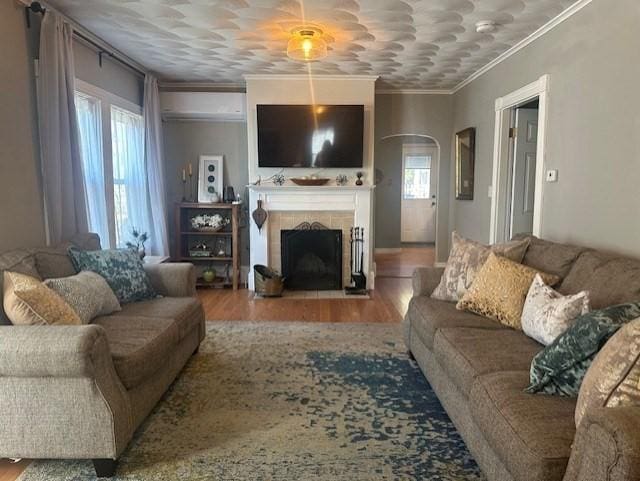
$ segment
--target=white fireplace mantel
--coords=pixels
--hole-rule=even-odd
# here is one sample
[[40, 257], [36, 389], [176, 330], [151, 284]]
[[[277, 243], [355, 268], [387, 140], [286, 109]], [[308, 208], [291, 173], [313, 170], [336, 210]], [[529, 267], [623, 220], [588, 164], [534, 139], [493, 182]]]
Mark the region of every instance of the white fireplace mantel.
[[[375, 187], [371, 185], [355, 186], [313, 186], [309, 187], [293, 185], [276, 186], [272, 185], [249, 185], [249, 212], [252, 213], [257, 207], [258, 200], [262, 200], [262, 206], [267, 212], [274, 211], [301, 212], [324, 212], [328, 211], [341, 212], [353, 212], [354, 218], [354, 226], [364, 228], [365, 239], [363, 253], [363, 263], [366, 267], [367, 287], [372, 290], [374, 286], [373, 251], [373, 191]], [[253, 266], [257, 264], [268, 265], [269, 261], [269, 217], [260, 231], [254, 221], [250, 218], [250, 256], [251, 272], [249, 276], [249, 288], [254, 291]], [[348, 238], [342, 242], [349, 242]]]

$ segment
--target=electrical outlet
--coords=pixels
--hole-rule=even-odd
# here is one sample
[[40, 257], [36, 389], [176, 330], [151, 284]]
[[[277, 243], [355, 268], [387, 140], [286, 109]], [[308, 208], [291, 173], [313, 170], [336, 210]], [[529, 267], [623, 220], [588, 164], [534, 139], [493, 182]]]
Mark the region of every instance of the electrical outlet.
[[493, 187], [494, 186], [490, 185], [488, 187], [488, 197], [491, 198], [493, 197]]
[[546, 182], [557, 182], [558, 178], [558, 170], [556, 169], [550, 169], [552, 170], [547, 170], [546, 175]]

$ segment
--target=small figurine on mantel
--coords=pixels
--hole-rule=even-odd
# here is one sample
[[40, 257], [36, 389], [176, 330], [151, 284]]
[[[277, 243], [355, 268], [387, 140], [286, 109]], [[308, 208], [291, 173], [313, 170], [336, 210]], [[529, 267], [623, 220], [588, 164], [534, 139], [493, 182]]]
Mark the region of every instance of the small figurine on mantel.
[[355, 183], [356, 186], [361, 186], [363, 185], [363, 181], [362, 179], [364, 175], [365, 174], [361, 171], [360, 171], [356, 173], [356, 175], [357, 179]]

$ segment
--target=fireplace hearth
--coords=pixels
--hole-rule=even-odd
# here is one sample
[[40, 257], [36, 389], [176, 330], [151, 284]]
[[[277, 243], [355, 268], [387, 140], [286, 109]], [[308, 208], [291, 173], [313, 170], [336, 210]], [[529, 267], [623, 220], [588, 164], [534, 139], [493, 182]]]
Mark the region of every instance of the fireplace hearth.
[[294, 229], [281, 230], [281, 246], [282, 272], [285, 279], [285, 288], [293, 290], [342, 290], [342, 231], [327, 228], [319, 223], [304, 223]]

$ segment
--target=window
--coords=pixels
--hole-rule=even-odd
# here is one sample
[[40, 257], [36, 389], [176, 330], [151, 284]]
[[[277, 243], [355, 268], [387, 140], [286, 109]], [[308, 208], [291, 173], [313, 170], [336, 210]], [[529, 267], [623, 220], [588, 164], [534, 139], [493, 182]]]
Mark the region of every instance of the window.
[[405, 199], [428, 199], [431, 195], [431, 166], [432, 156], [430, 155], [413, 151], [415, 149], [403, 149], [403, 194]]
[[144, 150], [144, 124], [140, 107], [116, 96], [78, 80], [75, 97], [80, 139], [83, 170], [87, 200], [89, 229], [99, 234], [103, 247], [124, 248], [133, 228], [149, 232], [149, 205]]

